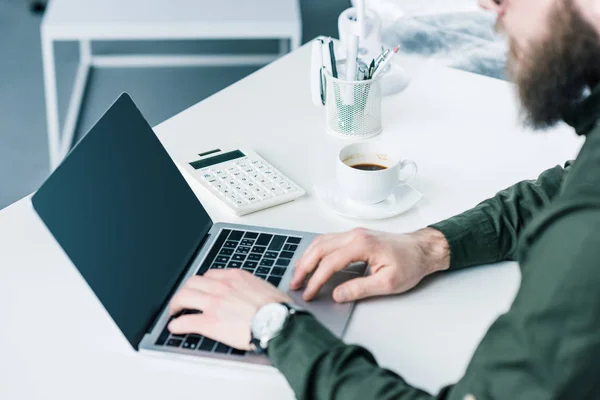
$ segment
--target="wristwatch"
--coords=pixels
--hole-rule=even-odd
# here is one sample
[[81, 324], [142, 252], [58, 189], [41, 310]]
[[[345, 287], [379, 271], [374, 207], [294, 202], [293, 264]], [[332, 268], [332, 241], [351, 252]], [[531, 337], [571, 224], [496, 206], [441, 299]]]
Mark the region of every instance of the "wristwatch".
[[266, 352], [270, 341], [277, 336], [278, 336], [293, 315], [305, 311], [294, 305], [283, 303], [269, 303], [259, 308], [252, 320], [251, 325], [251, 338], [250, 343], [256, 353], [262, 353]]

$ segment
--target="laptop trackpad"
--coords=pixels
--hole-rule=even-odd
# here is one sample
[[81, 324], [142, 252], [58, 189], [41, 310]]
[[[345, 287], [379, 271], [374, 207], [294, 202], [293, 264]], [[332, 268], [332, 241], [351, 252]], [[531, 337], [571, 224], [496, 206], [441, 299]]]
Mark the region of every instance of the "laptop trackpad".
[[322, 323], [336, 335], [341, 337], [350, 316], [353, 307], [353, 303], [336, 303], [332, 297], [333, 290], [339, 285], [349, 280], [363, 276], [367, 267], [366, 263], [360, 263], [354, 263], [344, 270], [336, 273], [332, 277], [321, 289], [315, 298], [309, 302], [305, 302], [302, 298], [303, 289], [296, 291], [288, 291], [288, 293], [295, 303], [309, 311]]

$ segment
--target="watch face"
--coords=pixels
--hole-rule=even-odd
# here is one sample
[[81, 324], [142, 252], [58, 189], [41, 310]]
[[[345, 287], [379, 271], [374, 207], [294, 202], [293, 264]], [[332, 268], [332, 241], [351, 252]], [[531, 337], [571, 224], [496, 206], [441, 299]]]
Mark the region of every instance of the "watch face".
[[283, 327], [289, 313], [287, 307], [281, 304], [274, 303], [263, 306], [259, 309], [252, 321], [252, 335], [260, 340], [265, 339], [269, 339], [276, 335]]

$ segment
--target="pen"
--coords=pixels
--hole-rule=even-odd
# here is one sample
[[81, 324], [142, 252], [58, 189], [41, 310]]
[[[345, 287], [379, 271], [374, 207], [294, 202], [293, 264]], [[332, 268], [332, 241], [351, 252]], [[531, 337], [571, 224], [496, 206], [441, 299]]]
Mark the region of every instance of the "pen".
[[323, 69], [325, 68], [323, 64], [323, 40], [319, 38], [313, 41], [312, 46], [311, 69], [311, 92], [312, 100], [315, 105], [324, 105], [323, 76]]
[[381, 53], [375, 60], [375, 67], [377, 67], [381, 61], [387, 57], [390, 51], [390, 49], [387, 49]]
[[329, 50], [331, 62], [332, 75], [334, 78], [338, 78], [338, 75], [336, 62], [334, 50], [334, 45], [332, 40], [330, 38], [329, 43]]
[[372, 60], [372, 61], [369, 67], [368, 72], [368, 79], [371, 79], [375, 69], [375, 60]]
[[383, 59], [377, 67], [373, 75], [373, 79], [380, 75], [384, 72], [385, 68], [390, 62], [391, 60], [398, 51], [399, 50], [399, 46], [397, 46], [387, 57]]
[[347, 50], [346, 57], [346, 72], [345, 79], [348, 81], [354, 81], [357, 73], [357, 63], [358, 53], [359, 37], [354, 34], [350, 34], [346, 41]]

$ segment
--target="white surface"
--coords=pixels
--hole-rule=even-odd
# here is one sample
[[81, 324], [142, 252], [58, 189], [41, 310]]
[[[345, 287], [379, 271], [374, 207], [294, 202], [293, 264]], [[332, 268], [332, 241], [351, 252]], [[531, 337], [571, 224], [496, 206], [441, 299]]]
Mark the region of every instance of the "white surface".
[[[234, 0], [153, 0], [104, 0], [100, 1], [64, 0], [51, 0], [41, 25], [42, 47], [50, 166], [53, 171], [71, 148], [82, 102], [84, 98], [90, 67], [147, 67], [219, 65], [228, 66], [264, 64], [274, 60], [274, 55], [257, 54], [237, 55], [126, 55], [92, 56], [90, 40], [122, 40], [177, 39], [192, 40], [215, 39], [279, 39], [279, 56], [299, 47], [301, 40], [301, 21], [298, 0], [259, 0], [248, 2], [241, 2]], [[81, 58], [70, 99], [64, 127], [60, 127], [54, 55], [54, 43], [63, 40], [79, 41]]]
[[245, 156], [241, 158], [223, 162], [197, 170], [189, 164], [196, 161], [209, 159], [238, 149], [225, 150], [202, 157], [197, 154], [207, 151], [206, 149], [199, 149], [189, 148], [187, 156], [176, 160], [179, 166], [193, 179], [203, 186], [206, 191], [212, 195], [214, 200], [228, 211], [236, 215], [241, 216], [262, 210], [294, 200], [305, 195], [305, 191], [292, 181], [282, 172], [252, 150], [246, 149], [239, 149]]
[[[135, 353], [30, 207], [27, 198], [0, 212], [0, 302], [3, 312], [0, 327], [0, 399], [191, 399], [292, 399], [292, 393], [277, 373], [247, 374], [145, 357]], [[384, 99], [384, 133], [380, 136], [394, 142], [404, 157], [417, 161], [421, 170], [412, 185], [425, 196], [416, 208], [396, 218], [362, 224], [367, 227], [398, 232], [410, 231], [465, 210], [495, 192], [522, 179], [535, 177], [543, 170], [575, 156], [582, 142], [567, 128], [546, 134], [533, 134], [517, 127], [512, 87], [503, 82], [454, 70], [423, 65], [411, 72], [414, 80], [404, 93]], [[214, 220], [263, 225], [320, 232], [346, 230], [357, 225], [355, 221], [337, 217], [319, 205], [310, 187], [317, 181], [334, 175], [336, 155], [347, 142], [325, 134], [324, 108], [312, 106], [309, 83], [310, 47], [304, 47], [159, 125], [155, 131], [173, 156], [186, 148], [251, 147], [309, 191], [308, 195], [294, 202], [240, 218], [230, 217], [197, 186], [192, 185]], [[460, 378], [477, 344], [493, 320], [510, 306], [521, 277], [515, 263], [503, 263], [435, 277], [408, 294], [359, 303], [344, 340], [369, 348], [383, 366], [398, 372], [412, 384], [433, 391]], [[230, 109], [236, 109], [236, 118], [231, 118]]]
[[79, 40], [84, 37], [122, 40], [129, 37], [133, 39], [148, 39], [227, 38], [265, 38], [288, 37], [299, 35], [300, 10], [298, 0], [259, 0], [243, 2], [235, 0], [108, 0], [97, 1], [67, 0], [51, 0], [50, 4], [44, 18], [42, 29], [50, 30], [55, 38]]
[[392, 190], [392, 194], [383, 201], [376, 204], [366, 205], [354, 202], [345, 196], [335, 181], [314, 185], [315, 196], [325, 205], [331, 209], [334, 213], [349, 218], [369, 220], [376, 220], [389, 218], [398, 215], [407, 211], [416, 205], [422, 197], [422, 194], [409, 185], [404, 185], [398, 186]]

